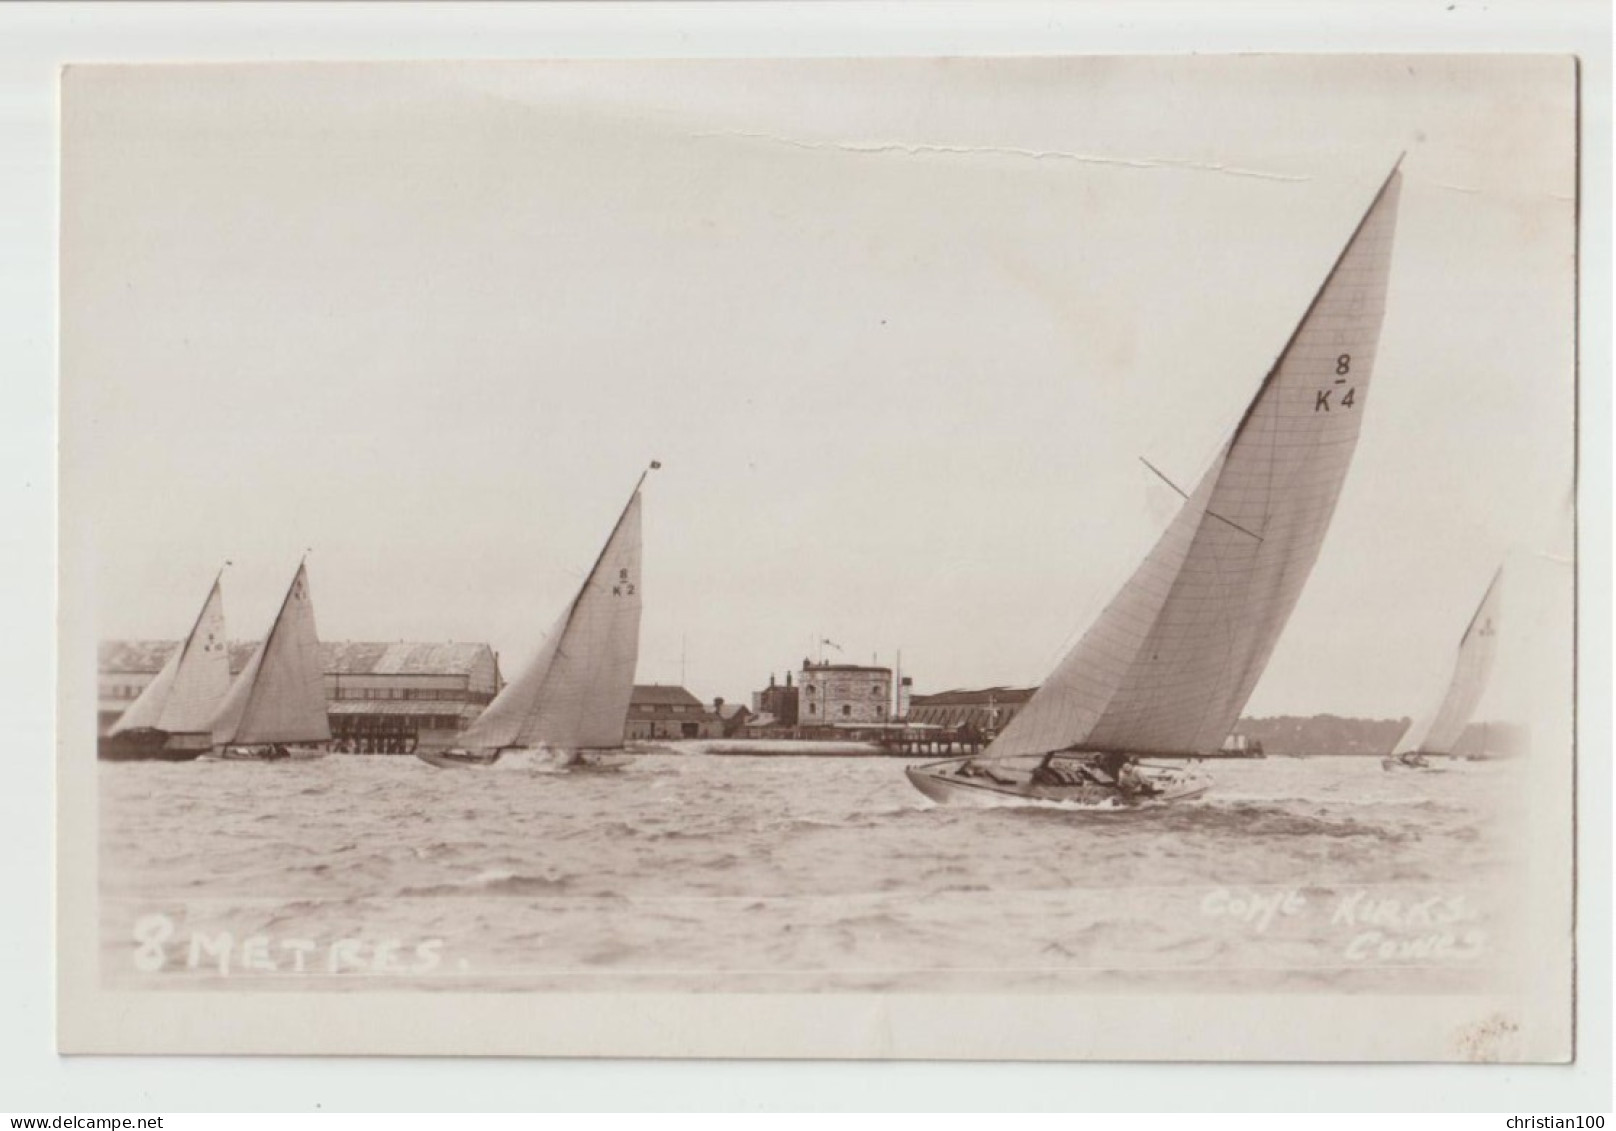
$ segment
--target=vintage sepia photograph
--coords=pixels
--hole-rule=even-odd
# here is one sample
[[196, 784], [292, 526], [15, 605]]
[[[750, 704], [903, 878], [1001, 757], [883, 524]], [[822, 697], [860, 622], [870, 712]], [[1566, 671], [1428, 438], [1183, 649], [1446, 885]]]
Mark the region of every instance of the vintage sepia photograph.
[[61, 73], [59, 896], [60, 1047], [68, 1052], [235, 1052], [1565, 1063], [1573, 1054], [1579, 64], [1569, 56], [1456, 54], [72, 65]]

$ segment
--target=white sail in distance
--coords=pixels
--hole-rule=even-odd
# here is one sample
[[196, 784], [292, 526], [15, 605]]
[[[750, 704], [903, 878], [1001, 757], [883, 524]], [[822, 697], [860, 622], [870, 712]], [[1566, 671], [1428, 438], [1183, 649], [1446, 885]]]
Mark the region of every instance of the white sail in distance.
[[1232, 434], [1147, 557], [1068, 655], [986, 753], [993, 758], [1078, 749], [1155, 753], [1214, 753], [1228, 736], [1265, 667], [1320, 550], [1356, 445], [1383, 320], [1400, 182], [1395, 167], [1376, 195]]
[[641, 496], [637, 485], [588, 577], [550, 631], [538, 655], [515, 680], [508, 684], [463, 734], [458, 744], [468, 749], [545, 748], [569, 751], [612, 749], [623, 746], [625, 725], [637, 666], [642, 599], [641, 582]]
[[215, 746], [329, 741], [330, 735], [319, 644], [305, 564], [300, 564], [269, 633], [233, 685], [211, 724]]
[[220, 582], [217, 577], [187, 638], [109, 731], [110, 736], [133, 730], [151, 729], [171, 734], [208, 732], [213, 718], [230, 687], [229, 659]]
[[1475, 712], [1489, 681], [1496, 656], [1500, 614], [1502, 610], [1502, 571], [1502, 567], [1494, 575], [1482, 600], [1461, 638], [1454, 670], [1445, 693], [1435, 713], [1422, 724], [1413, 728], [1397, 748], [1399, 752], [1417, 751], [1422, 753], [1447, 754], [1452, 752]]

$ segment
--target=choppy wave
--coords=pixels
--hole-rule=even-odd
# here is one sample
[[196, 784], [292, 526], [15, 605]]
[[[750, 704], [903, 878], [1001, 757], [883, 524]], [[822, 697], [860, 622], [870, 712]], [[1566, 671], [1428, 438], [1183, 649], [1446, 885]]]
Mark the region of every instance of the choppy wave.
[[1215, 766], [1216, 791], [1197, 802], [1139, 810], [959, 809], [935, 806], [913, 791], [893, 759], [640, 756], [617, 772], [566, 774], [436, 770], [413, 758], [337, 757], [300, 765], [102, 764], [103, 960], [109, 978], [140, 981], [130, 959], [136, 926], [167, 922], [177, 957], [163, 977], [186, 976], [185, 942], [200, 935], [209, 963], [221, 939], [268, 938], [272, 954], [312, 945], [307, 961], [328, 979], [434, 987], [448, 974], [478, 989], [1040, 989], [1157, 983], [1216, 989], [1235, 980], [1278, 988], [1467, 986], [1498, 954], [1425, 972], [1350, 966], [1338, 906], [1366, 891], [1379, 901], [1451, 899], [1489, 939], [1502, 938], [1507, 899], [1487, 883], [1519, 858], [1507, 814], [1515, 767], [1460, 767], [1445, 775], [1386, 775], [1374, 759], [1275, 760]]
[[489, 869], [462, 881], [418, 886], [405, 886], [398, 894], [405, 897], [487, 895], [540, 896], [564, 893], [570, 889], [569, 878], [535, 875], [525, 875], [501, 869]]

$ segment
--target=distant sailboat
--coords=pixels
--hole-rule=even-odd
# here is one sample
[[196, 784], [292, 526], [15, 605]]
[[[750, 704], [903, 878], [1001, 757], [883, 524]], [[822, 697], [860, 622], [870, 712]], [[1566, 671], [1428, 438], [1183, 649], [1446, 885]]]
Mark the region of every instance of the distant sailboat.
[[1483, 695], [1493, 668], [1502, 600], [1502, 567], [1494, 574], [1481, 602], [1461, 638], [1452, 676], [1437, 710], [1423, 724], [1410, 728], [1394, 754], [1382, 760], [1383, 769], [1429, 769], [1428, 756], [1452, 754]]
[[211, 721], [230, 687], [229, 659], [224, 620], [220, 580], [217, 576], [188, 636], [99, 743], [99, 756], [107, 761], [144, 760], [185, 761], [199, 757], [212, 743]]
[[534, 750], [558, 768], [576, 765], [586, 752], [621, 750], [638, 657], [641, 610], [641, 489], [647, 473], [643, 473], [587, 578], [545, 639], [539, 653], [524, 671], [500, 692], [449, 751], [417, 751], [419, 758], [438, 767], [490, 765], [512, 749]]
[[1225, 445], [1144, 561], [1048, 679], [983, 754], [908, 768], [909, 781], [934, 801], [985, 804], [1049, 802], [1099, 806], [1188, 799], [1206, 792], [1211, 779], [1193, 770], [1136, 763], [1137, 756], [1196, 756], [1216, 753], [1238, 720], [1316, 561], [1356, 445], [1383, 317], [1400, 179], [1392, 169]]
[[212, 721], [212, 749], [208, 756], [213, 759], [256, 761], [307, 760], [324, 756], [330, 736], [319, 644], [305, 564], [300, 564], [271, 629], [233, 685]]

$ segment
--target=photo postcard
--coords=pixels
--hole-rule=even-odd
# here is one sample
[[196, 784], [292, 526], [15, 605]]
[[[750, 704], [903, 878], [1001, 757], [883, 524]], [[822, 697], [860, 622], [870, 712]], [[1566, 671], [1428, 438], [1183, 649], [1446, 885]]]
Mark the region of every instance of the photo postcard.
[[59, 1040], [63, 1052], [1157, 1060], [1564, 1062], [1572, 1057], [1579, 68], [1571, 56], [1240, 56], [75, 65], [63, 70], [60, 279]]

